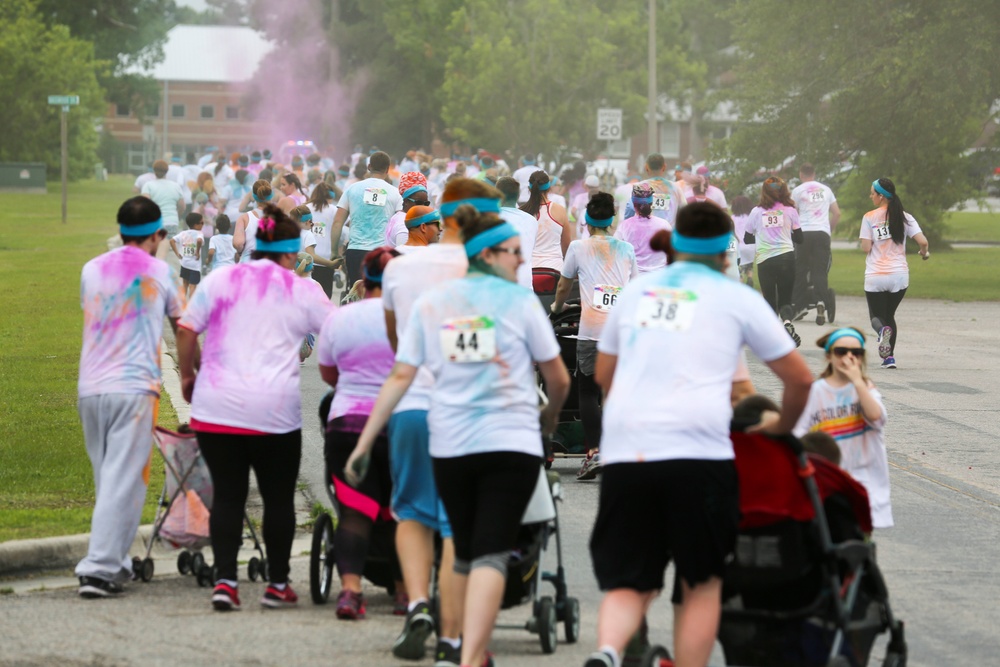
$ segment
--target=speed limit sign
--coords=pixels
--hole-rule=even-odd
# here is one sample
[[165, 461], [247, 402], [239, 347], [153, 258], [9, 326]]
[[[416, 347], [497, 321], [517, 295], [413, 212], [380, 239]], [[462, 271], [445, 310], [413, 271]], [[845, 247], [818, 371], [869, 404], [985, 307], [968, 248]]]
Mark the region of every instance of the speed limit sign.
[[607, 141], [616, 141], [622, 139], [622, 109], [613, 109], [605, 108], [603, 109], [598, 109], [597, 120], [597, 139]]

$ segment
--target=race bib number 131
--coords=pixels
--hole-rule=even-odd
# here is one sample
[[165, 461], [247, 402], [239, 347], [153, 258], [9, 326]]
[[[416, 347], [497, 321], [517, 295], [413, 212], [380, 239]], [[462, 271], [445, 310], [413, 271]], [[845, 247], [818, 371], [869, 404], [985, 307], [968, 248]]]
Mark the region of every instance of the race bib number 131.
[[636, 312], [636, 324], [641, 329], [660, 329], [670, 331], [684, 331], [690, 328], [694, 317], [698, 298], [696, 294], [688, 290], [665, 288], [646, 289], [640, 300]]
[[496, 330], [493, 320], [483, 316], [451, 319], [444, 322], [439, 333], [442, 352], [446, 360], [457, 363], [475, 363], [492, 361], [496, 356]]

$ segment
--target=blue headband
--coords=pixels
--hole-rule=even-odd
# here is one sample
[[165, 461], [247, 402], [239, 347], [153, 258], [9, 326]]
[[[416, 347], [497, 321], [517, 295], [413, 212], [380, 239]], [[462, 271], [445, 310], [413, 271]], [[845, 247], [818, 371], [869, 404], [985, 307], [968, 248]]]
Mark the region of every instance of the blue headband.
[[487, 248], [495, 246], [513, 237], [518, 236], [518, 232], [510, 223], [504, 222], [499, 225], [492, 227], [477, 235], [465, 243], [466, 254], [471, 259]]
[[301, 222], [305, 222], [312, 221], [313, 217], [313, 213], [308, 213], [301, 216], [300, 219]]
[[256, 193], [252, 193], [254, 200], [260, 203], [263, 202], [271, 201], [273, 198], [275, 193], [272, 190], [272, 192], [267, 198], [263, 199], [259, 198], [257, 194]]
[[350, 171], [346, 169], [338, 169], [337, 174], [343, 176], [348, 176], [350, 173]]
[[653, 196], [644, 197], [634, 196], [633, 194], [632, 201], [635, 204], [651, 204], [653, 201]]
[[595, 219], [590, 216], [589, 213], [585, 213], [585, 219], [588, 225], [599, 228], [606, 228], [610, 226], [614, 220], [614, 216], [604, 219]]
[[382, 284], [382, 275], [373, 275], [368, 272], [367, 267], [362, 267], [363, 275], [363, 280], [376, 284]]
[[134, 225], [130, 226], [124, 225], [119, 225], [121, 235], [129, 237], [141, 237], [150, 235], [160, 230], [164, 226], [161, 218], [154, 221], [140, 225]]
[[261, 161], [261, 157], [258, 156], [254, 156], [250, 158], [252, 163], [258, 163]]
[[552, 180], [541, 185], [538, 185], [537, 188], [540, 191], [548, 191], [552, 184]]
[[402, 193], [403, 199], [408, 198], [415, 193], [420, 191], [427, 192], [426, 186], [418, 184], [411, 187]]
[[523, 158], [523, 161], [525, 165], [533, 165], [535, 164], [535, 160], [530, 158]]
[[888, 199], [890, 199], [894, 196], [879, 184], [878, 179], [876, 179], [872, 184], [873, 189], [875, 189], [877, 193]]
[[722, 253], [727, 251], [732, 237], [732, 233], [726, 233], [715, 237], [707, 238], [696, 238], [686, 236], [674, 230], [671, 235], [671, 243], [675, 251], [682, 253], [705, 255], [712, 255]]
[[404, 223], [407, 228], [414, 228], [427, 223], [440, 221], [440, 215], [438, 211], [431, 211], [431, 212], [409, 220], [405, 220]]
[[440, 215], [444, 217], [451, 217], [460, 206], [466, 204], [471, 205], [476, 208], [479, 212], [484, 213], [492, 212], [499, 213], [501, 209], [501, 203], [499, 199], [485, 198], [472, 198], [452, 201], [442, 204], [440, 208]]
[[850, 328], [841, 328], [836, 330], [828, 336], [824, 349], [828, 352], [830, 351], [835, 341], [845, 337], [852, 337], [859, 341], [863, 350], [865, 341], [863, 336], [855, 330]]
[[298, 253], [301, 248], [301, 239], [297, 237], [293, 238], [276, 241], [270, 241], [258, 239], [256, 242], [256, 250], [261, 252], [280, 253]]

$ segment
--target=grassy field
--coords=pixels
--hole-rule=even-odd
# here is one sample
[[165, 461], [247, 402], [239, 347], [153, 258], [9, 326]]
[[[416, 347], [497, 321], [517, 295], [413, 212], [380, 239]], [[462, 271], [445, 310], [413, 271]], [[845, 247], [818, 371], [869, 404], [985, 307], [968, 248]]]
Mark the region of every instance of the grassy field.
[[[116, 233], [115, 214], [120, 203], [131, 194], [131, 178], [118, 178], [102, 183], [90, 181], [70, 185], [68, 224], [61, 225], [58, 186], [50, 184], [49, 195], [0, 194], [0, 359], [0, 490], [0, 541], [64, 534], [88, 532], [93, 500], [93, 480], [76, 409], [76, 389], [82, 320], [79, 299], [79, 275], [83, 264], [106, 249], [106, 238]], [[161, 424], [176, 427], [176, 416], [167, 399], [161, 404]], [[151, 489], [158, 490], [162, 484], [162, 466], [155, 455]], [[151, 520], [156, 504], [148, 499], [144, 519]]]
[[[944, 216], [944, 221], [947, 226], [947, 231], [944, 237], [948, 242], [981, 242], [1000, 243], [1000, 211], [993, 213], [969, 212], [947, 212]], [[838, 238], [847, 238], [846, 232], [839, 232], [834, 235]]]

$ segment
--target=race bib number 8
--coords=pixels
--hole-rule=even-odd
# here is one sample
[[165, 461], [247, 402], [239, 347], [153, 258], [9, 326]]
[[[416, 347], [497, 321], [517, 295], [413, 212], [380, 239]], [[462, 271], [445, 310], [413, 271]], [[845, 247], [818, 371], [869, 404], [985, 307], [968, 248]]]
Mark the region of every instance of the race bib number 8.
[[450, 319], [444, 322], [439, 333], [442, 352], [446, 360], [457, 363], [475, 363], [492, 361], [496, 356], [496, 329], [493, 321], [483, 316], [473, 316], [475, 317]]
[[783, 226], [783, 210], [770, 210], [764, 212], [761, 217], [763, 228], [774, 228]]
[[623, 288], [622, 287], [607, 285], [595, 285], [592, 303], [594, 309], [603, 312], [608, 312], [616, 305], [618, 297]]
[[387, 194], [386, 190], [379, 188], [367, 188], [364, 193], [364, 203], [368, 205], [379, 206], [383, 206], [387, 200]]
[[693, 320], [697, 304], [697, 294], [688, 290], [660, 288], [646, 290], [640, 300], [636, 313], [636, 324], [641, 329], [658, 329], [677, 332], [689, 329]]
[[670, 200], [670, 195], [663, 193], [654, 193], [653, 197], [652, 208], [654, 210], [661, 210], [659, 211], [667, 210]]

